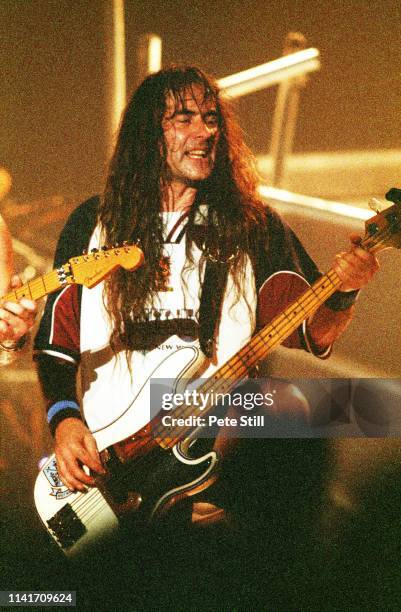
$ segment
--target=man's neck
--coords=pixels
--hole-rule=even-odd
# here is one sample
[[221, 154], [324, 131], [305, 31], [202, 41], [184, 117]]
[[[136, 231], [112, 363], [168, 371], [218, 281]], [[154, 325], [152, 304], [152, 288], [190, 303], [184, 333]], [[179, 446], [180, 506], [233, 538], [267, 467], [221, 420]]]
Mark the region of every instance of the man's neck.
[[195, 200], [198, 188], [180, 183], [171, 183], [168, 187], [164, 201], [162, 203], [162, 211], [166, 211], [170, 212], [177, 211], [182, 211], [191, 207]]

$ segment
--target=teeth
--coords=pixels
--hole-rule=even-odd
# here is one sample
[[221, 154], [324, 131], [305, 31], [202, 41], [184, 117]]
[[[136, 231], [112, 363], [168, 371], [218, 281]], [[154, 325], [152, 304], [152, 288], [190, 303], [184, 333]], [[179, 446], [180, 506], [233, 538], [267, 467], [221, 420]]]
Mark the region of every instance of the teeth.
[[207, 153], [206, 151], [202, 150], [195, 150], [187, 153], [188, 156], [196, 158], [201, 158], [206, 157]]

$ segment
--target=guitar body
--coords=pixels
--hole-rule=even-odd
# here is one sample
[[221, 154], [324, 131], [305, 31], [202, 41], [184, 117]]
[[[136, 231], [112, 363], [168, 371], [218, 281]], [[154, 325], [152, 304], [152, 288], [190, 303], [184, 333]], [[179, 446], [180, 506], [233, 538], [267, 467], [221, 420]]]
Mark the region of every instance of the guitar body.
[[[85, 493], [69, 491], [58, 478], [55, 456], [52, 456], [38, 475], [35, 486], [35, 501], [40, 518], [51, 536], [67, 556], [75, 556], [87, 553], [91, 546], [100, 543], [125, 525], [140, 528], [145, 526], [154, 520], [160, 521], [168, 509], [179, 500], [192, 495], [208, 487], [216, 479], [217, 455], [214, 451], [196, 457], [189, 453], [185, 444], [179, 443], [171, 449], [163, 449], [151, 439], [146, 455], [139, 457], [135, 455], [122, 458], [124, 449], [133, 450], [133, 436], [117, 445], [105, 449], [101, 454], [107, 473], [104, 477], [96, 477], [97, 487], [91, 488]], [[191, 452], [198, 442], [194, 442]]]

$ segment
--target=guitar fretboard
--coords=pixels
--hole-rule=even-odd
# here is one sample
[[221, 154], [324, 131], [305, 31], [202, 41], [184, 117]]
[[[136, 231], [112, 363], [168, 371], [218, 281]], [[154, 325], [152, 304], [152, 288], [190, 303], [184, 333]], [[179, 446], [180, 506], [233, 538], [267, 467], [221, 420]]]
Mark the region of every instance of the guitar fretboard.
[[57, 270], [53, 270], [28, 282], [22, 286], [3, 296], [0, 300], [2, 302], [8, 301], [15, 302], [22, 298], [26, 298], [34, 300], [40, 299], [46, 295], [55, 291], [62, 286]]

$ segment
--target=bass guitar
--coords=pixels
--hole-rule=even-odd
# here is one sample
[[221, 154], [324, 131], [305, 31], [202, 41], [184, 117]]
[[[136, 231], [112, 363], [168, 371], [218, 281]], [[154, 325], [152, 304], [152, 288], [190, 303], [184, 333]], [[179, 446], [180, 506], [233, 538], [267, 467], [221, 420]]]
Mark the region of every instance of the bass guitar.
[[[96, 485], [85, 492], [72, 492], [60, 481], [54, 454], [47, 462], [38, 475], [35, 486], [35, 501], [39, 515], [49, 534], [67, 556], [77, 556], [118, 529], [126, 522], [141, 525], [162, 517], [173, 504], [186, 497], [194, 495], [210, 486], [217, 477], [218, 455], [214, 450], [196, 456], [196, 419], [191, 418], [200, 411], [189, 400], [174, 409], [174, 416], [181, 419], [177, 426], [165, 426], [159, 413], [144, 426], [138, 423], [136, 406], [148, 400], [150, 380], [143, 384], [129, 409], [113, 424], [94, 433], [106, 474], [95, 476]], [[279, 283], [282, 300], [280, 312], [273, 317], [266, 311], [263, 318], [269, 317], [270, 322], [266, 324], [233, 356], [208, 379], [197, 387], [198, 394], [211, 398], [217, 394], [227, 394], [248, 377], [250, 371], [276, 347], [281, 344], [329, 298], [341, 286], [341, 281], [333, 268], [310, 286], [299, 276], [292, 273], [279, 273], [267, 280], [261, 291], [268, 297]], [[390, 247], [401, 248], [401, 197], [397, 197], [396, 203], [366, 222], [365, 235], [360, 245], [372, 254]], [[173, 378], [172, 372], [180, 372], [178, 379], [185, 380], [193, 378], [202, 357], [199, 347], [189, 346], [180, 349], [162, 361], [152, 374], [152, 380]], [[214, 407], [212, 399], [203, 407], [202, 416], [209, 414]], [[176, 380], [173, 393], [179, 388], [180, 380]], [[298, 295], [289, 297], [288, 287]], [[126, 431], [132, 432], [128, 437], [123, 436]]]

